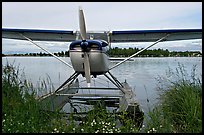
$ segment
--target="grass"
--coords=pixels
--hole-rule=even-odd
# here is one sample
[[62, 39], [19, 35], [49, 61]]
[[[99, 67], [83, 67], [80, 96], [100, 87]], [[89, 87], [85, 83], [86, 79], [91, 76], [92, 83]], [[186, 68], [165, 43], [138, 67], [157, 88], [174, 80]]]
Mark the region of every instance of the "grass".
[[[13, 67], [13, 66], [8, 65], [4, 67], [3, 66], [2, 73], [3, 71], [2, 78], [2, 104], [3, 108], [2, 113], [2, 132], [15, 133], [21, 132], [19, 133], [39, 132], [43, 132], [47, 130], [48, 128], [52, 128], [52, 125], [47, 123], [49, 123], [51, 118], [57, 117], [57, 113], [55, 114], [47, 113], [41, 110], [40, 108], [40, 104], [35, 98], [35, 93], [34, 89], [30, 83], [23, 79], [20, 79], [20, 71], [17, 67]], [[48, 126], [43, 126], [46, 124]]]
[[172, 70], [169, 70], [168, 75], [169, 78], [164, 78], [160, 77], [158, 80], [161, 85], [158, 88], [160, 94], [159, 97], [159, 102], [157, 106], [155, 106], [153, 110], [149, 112], [148, 117], [149, 115], [149, 119], [146, 119], [147, 123], [147, 127], [145, 128], [145, 132], [151, 132], [174, 133], [201, 133], [202, 131], [202, 83], [200, 79], [196, 78], [196, 66], [193, 66], [191, 75], [188, 75], [183, 65], [179, 64], [178, 67], [174, 73]]
[[[37, 90], [32, 86], [32, 84], [27, 81], [24, 75], [20, 72], [19, 67], [15, 67], [12, 65], [7, 64], [6, 66], [2, 66], [2, 98], [3, 96], [2, 103], [3, 108], [2, 111], [2, 132], [5, 133], [117, 133], [124, 132], [128, 133], [131, 132], [136, 133], [134, 132], [139, 132], [139, 129], [135, 123], [132, 119], [125, 117], [127, 116], [126, 112], [122, 112], [122, 113], [118, 115], [110, 113], [100, 105], [96, 105], [93, 110], [90, 110], [85, 118], [83, 120], [81, 115], [81, 121], [74, 120], [74, 114], [72, 114], [67, 118], [64, 113], [59, 112], [59, 110], [52, 112], [42, 110], [40, 102], [36, 100], [37, 94], [36, 96], [36, 91], [41, 91], [40, 89], [52, 88], [45, 86], [45, 81], [43, 81], [41, 87]], [[120, 125], [117, 123], [120, 123], [119, 119], [124, 123]]]
[[[131, 118], [127, 118], [127, 113], [123, 112], [120, 114], [111, 114], [99, 104], [95, 106], [93, 110], [90, 110], [84, 119], [82, 115], [80, 121], [76, 121], [75, 119], [74, 113], [67, 118], [65, 114], [61, 113], [57, 110], [53, 112], [43, 111], [38, 100], [36, 100], [36, 91], [40, 91], [33, 88], [32, 84], [28, 82], [20, 72], [19, 68], [8, 64], [6, 66], [2, 66], [2, 104], [3, 108], [2, 113], [2, 132], [5, 133], [144, 133], [198, 133], [202, 132], [202, 82], [196, 77], [195, 71], [196, 67], [193, 68], [191, 75], [187, 74], [185, 69], [181, 64], [175, 71], [169, 70], [168, 75], [169, 78], [163, 78], [161, 76], [158, 80], [160, 85], [158, 88], [160, 96], [158, 105], [148, 113], [148, 117], [145, 117], [145, 121], [146, 125], [139, 128]], [[43, 91], [45, 88], [45, 82], [42, 83]]]

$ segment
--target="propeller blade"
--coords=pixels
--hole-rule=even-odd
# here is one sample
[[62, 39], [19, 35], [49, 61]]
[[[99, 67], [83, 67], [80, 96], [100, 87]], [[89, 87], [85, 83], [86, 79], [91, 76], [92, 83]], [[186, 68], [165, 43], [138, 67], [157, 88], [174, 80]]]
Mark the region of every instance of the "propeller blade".
[[84, 16], [83, 11], [81, 7], [79, 7], [79, 23], [81, 36], [82, 40], [86, 40], [86, 28]]
[[88, 87], [90, 87], [91, 79], [90, 66], [89, 58], [87, 52], [84, 52], [84, 67], [85, 71], [84, 69], [85, 73], [85, 77], [87, 82]]

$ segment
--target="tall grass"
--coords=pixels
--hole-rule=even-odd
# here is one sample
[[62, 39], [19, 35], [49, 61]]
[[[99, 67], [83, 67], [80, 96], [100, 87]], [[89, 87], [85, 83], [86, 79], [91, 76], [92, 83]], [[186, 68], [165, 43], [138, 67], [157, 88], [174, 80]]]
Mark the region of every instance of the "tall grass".
[[[112, 114], [99, 104], [94, 107], [94, 109], [89, 111], [85, 118], [83, 116], [79, 116], [80, 121], [76, 121], [74, 114], [69, 115], [67, 118], [64, 113], [57, 111], [58, 110], [51, 112], [42, 110], [40, 102], [35, 98], [37, 97], [36, 90], [32, 85], [32, 84], [27, 81], [24, 75], [20, 72], [19, 67], [15, 67], [10, 64], [5, 65], [7, 66], [2, 66], [2, 98], [3, 96], [2, 103], [2, 132], [5, 133], [121, 133], [119, 132], [128, 133], [132, 132], [135, 133], [139, 132], [139, 128], [135, 122], [130, 118], [126, 117], [127, 115], [125, 111], [120, 114]], [[41, 86], [43, 90], [50, 87], [45, 86], [45, 81], [43, 81]], [[118, 120], [121, 120], [123, 124], [121, 125], [117, 123], [122, 123]]]
[[[158, 80], [160, 85], [158, 89], [160, 93], [159, 103], [153, 110], [149, 112], [145, 120], [146, 126], [141, 130], [136, 124], [133, 119], [126, 117], [128, 112], [123, 112], [119, 114], [111, 114], [103, 107], [99, 105], [96, 105], [93, 110], [89, 111], [86, 117], [80, 116], [79, 115], [80, 121], [75, 121], [75, 113], [66, 118], [64, 113], [57, 111], [51, 112], [42, 110], [40, 102], [36, 98], [36, 91], [32, 85], [20, 73], [19, 67], [15, 67], [12, 65], [7, 64], [6, 66], [2, 66], [2, 132], [5, 133], [130, 133], [147, 132], [178, 133], [184, 133], [188, 132], [193, 133], [197, 133], [202, 132], [202, 81], [196, 77], [195, 71], [196, 67], [193, 68], [191, 75], [187, 74], [185, 69], [181, 64], [175, 71], [169, 70], [168, 75], [169, 78], [164, 78], [160, 77]], [[42, 84], [43, 89], [52, 87], [45, 86], [45, 82]]]
[[185, 133], [198, 133], [202, 132], [202, 81], [198, 78], [196, 78], [196, 66], [193, 66], [190, 76], [186, 71], [184, 66], [178, 63], [178, 67], [175, 72], [169, 70], [168, 74], [168, 78], [159, 77], [158, 81], [160, 85], [158, 88], [160, 94], [159, 97], [159, 102], [157, 106], [153, 110], [148, 113], [149, 119], [146, 119], [147, 123], [147, 127], [145, 129], [146, 132], [152, 132]]
[[38, 132], [36, 133], [51, 131], [49, 130], [54, 129], [51, 120], [55, 118], [60, 118], [58, 114], [58, 112], [54, 113], [44, 112], [46, 111], [41, 110], [40, 104], [36, 99], [36, 93], [31, 83], [27, 82], [20, 71], [19, 67], [14, 67], [14, 66], [7, 63], [7, 65], [6, 66], [2, 66], [2, 116], [2, 132], [9, 133], [23, 133]]

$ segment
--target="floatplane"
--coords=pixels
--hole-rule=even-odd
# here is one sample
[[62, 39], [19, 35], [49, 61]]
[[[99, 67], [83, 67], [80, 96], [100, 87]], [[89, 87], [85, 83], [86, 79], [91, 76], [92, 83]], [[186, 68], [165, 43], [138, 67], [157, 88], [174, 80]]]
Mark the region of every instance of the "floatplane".
[[[135, 94], [132, 89], [126, 81], [121, 83], [110, 71], [115, 68], [147, 49], [161, 42], [166, 41], [182, 40], [197, 39], [202, 39], [202, 29], [173, 29], [151, 30], [133, 30], [111, 31], [86, 31], [86, 28], [84, 14], [82, 9], [80, 6], [79, 11], [79, 31], [55, 30], [30, 29], [2, 28], [2, 38], [15, 39], [22, 40], [26, 40], [50, 54], [55, 58], [62, 62], [70, 68], [73, 68], [75, 72], [60, 86], [55, 91], [42, 96], [38, 99], [44, 104], [50, 104], [44, 108], [52, 111], [56, 109], [61, 109], [68, 103], [70, 104], [75, 112], [79, 112], [74, 103], [89, 105], [93, 105], [99, 101], [103, 101], [104, 105], [110, 107], [116, 107], [116, 112], [126, 111], [132, 113], [136, 118], [136, 114], [141, 114], [141, 110], [139, 107], [139, 105], [135, 99]], [[126, 58], [121, 61], [110, 67], [110, 59], [107, 53], [111, 46], [111, 43], [118, 43], [121, 42], [154, 42], [151, 44], [127, 58]], [[71, 65], [65, 61], [55, 55], [35, 42], [33, 41], [54, 41], [71, 42], [69, 46], [69, 51], [70, 55]], [[103, 75], [112, 83], [114, 87], [94, 87], [91, 85], [92, 79]], [[80, 90], [101, 90], [106, 93], [100, 94], [80, 93]], [[87, 86], [85, 87], [80, 87], [78, 77], [80, 74], [86, 80]], [[115, 90], [119, 91], [119, 94], [108, 94], [105, 92], [111, 90]]]

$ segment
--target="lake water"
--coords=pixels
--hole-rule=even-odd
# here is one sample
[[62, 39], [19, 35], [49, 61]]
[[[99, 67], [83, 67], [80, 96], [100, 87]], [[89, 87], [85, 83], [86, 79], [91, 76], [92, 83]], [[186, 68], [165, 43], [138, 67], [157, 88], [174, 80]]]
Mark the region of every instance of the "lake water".
[[[161, 57], [157, 58], [153, 57], [148, 57], [146, 58], [134, 58], [134, 61], [128, 61], [121, 65], [115, 68], [110, 71], [119, 81], [123, 82], [126, 80], [133, 89], [136, 95], [136, 99], [140, 104], [142, 109], [147, 112], [150, 106], [151, 109], [156, 103], [158, 95], [157, 86], [158, 88], [158, 82], [156, 78], [160, 77], [165, 77], [167, 76], [166, 72], [171, 68], [174, 72], [177, 67], [179, 63], [183, 65], [190, 76], [193, 65], [197, 65], [196, 71], [197, 77], [202, 78], [202, 57]], [[14, 63], [14, 65], [19, 65], [21, 70], [22, 68], [27, 78], [30, 82], [32, 82], [36, 88], [40, 81], [41, 80], [45, 80], [49, 76], [53, 84], [54, 88], [57, 88], [75, 71], [64, 64], [52, 57], [2, 57], [2, 65], [5, 65], [7, 61], [10, 63]], [[71, 64], [70, 59], [66, 57], [61, 57], [62, 59]], [[117, 61], [111, 61], [110, 67], [117, 63]], [[104, 80], [105, 78], [98, 76], [99, 80]], [[79, 79], [84, 80], [84, 78], [80, 76]], [[149, 102], [146, 101], [148, 97]]]

